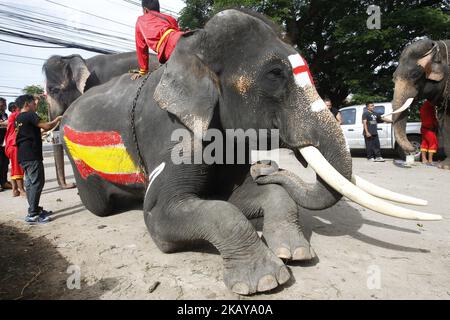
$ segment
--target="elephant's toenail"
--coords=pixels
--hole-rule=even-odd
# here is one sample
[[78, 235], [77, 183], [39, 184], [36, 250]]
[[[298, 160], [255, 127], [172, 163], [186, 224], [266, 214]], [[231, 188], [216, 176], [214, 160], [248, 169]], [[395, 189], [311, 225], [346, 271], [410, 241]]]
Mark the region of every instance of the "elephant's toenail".
[[274, 276], [270, 275], [266, 275], [261, 278], [260, 279], [258, 282], [257, 291], [261, 292], [270, 290], [276, 288], [278, 285], [278, 283]]
[[278, 248], [277, 247], [275, 254], [276, 252], [277, 257], [279, 257], [281, 259], [287, 259], [285, 260], [291, 259], [292, 256], [290, 250], [286, 248], [282, 247]]
[[232, 291], [238, 294], [243, 295], [248, 295], [250, 292], [248, 285], [244, 283], [240, 282], [237, 283], [232, 286]]
[[307, 248], [302, 247], [295, 249], [293, 256], [293, 260], [301, 261], [302, 260], [308, 260], [312, 259], [311, 254]]
[[288, 281], [289, 280], [291, 275], [290, 274], [288, 270], [284, 265], [279, 271], [278, 274], [278, 283], [281, 284], [282, 284]]

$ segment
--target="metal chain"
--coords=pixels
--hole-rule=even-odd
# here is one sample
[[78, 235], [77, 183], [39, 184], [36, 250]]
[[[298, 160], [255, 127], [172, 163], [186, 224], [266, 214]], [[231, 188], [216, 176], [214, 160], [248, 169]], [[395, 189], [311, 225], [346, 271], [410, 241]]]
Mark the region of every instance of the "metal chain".
[[130, 111], [130, 120], [132, 132], [133, 141], [136, 149], [139, 163], [139, 168], [144, 174], [144, 181], [145, 185], [148, 185], [148, 173], [146, 168], [144, 164], [144, 162], [139, 146], [136, 132], [135, 119], [135, 113], [137, 102], [143, 87], [149, 77], [150, 73], [147, 73], [143, 79], [137, 90], [136, 95], [133, 101], [131, 110]]

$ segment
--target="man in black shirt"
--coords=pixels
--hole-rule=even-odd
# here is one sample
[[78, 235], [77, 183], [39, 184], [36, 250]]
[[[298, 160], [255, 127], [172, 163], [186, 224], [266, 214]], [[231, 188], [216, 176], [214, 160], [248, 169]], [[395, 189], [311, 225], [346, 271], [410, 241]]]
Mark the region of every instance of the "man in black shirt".
[[8, 116], [6, 113], [6, 101], [4, 98], [0, 98], [0, 191], [3, 191], [3, 189], [10, 189], [12, 188], [11, 184], [7, 180], [9, 162], [9, 158], [6, 156], [5, 151], [4, 140], [6, 133], [8, 120]]
[[42, 149], [41, 130], [47, 131], [56, 127], [61, 119], [61, 115], [53, 120], [54, 121], [43, 123], [36, 113], [37, 105], [37, 100], [31, 95], [23, 95], [17, 98], [16, 103], [22, 111], [16, 118], [15, 126], [17, 131], [16, 140], [16, 144], [18, 148], [18, 161], [23, 168], [25, 173], [25, 185], [27, 193], [27, 198], [29, 206], [28, 213], [24, 221], [31, 223], [45, 223], [50, 221], [49, 213], [39, 206], [40, 197], [45, 183]]
[[380, 148], [380, 140], [379, 142], [377, 123], [384, 122], [392, 122], [389, 120], [384, 118], [379, 114], [374, 111], [374, 105], [371, 101], [366, 104], [367, 110], [363, 111], [362, 120], [364, 129], [363, 133], [365, 140], [367, 156], [367, 159], [372, 161], [379, 162], [383, 162], [386, 161], [382, 158]]

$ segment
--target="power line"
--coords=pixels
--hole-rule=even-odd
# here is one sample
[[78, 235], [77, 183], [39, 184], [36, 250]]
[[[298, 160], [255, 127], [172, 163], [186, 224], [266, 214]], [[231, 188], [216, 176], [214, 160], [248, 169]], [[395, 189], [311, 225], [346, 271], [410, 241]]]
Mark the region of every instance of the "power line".
[[93, 16], [97, 18], [112, 22], [118, 24], [134, 29], [135, 28], [131, 26], [120, 22], [93, 14], [88, 12], [71, 7], [65, 5], [49, 0], [44, 0], [47, 2], [60, 6], [73, 10], [88, 15]]
[[[29, 10], [14, 6], [0, 3], [0, 6], [3, 6], [12, 9], [16, 11], [21, 11], [30, 13], [38, 16], [42, 16], [46, 18], [51, 18], [67, 22], [67, 19], [61, 18], [46, 14], [42, 14], [38, 12], [31, 10]], [[122, 32], [114, 30], [108, 29], [98, 26], [96, 26], [84, 23], [79, 23], [79, 25], [96, 28], [97, 29], [112, 32], [115, 34], [121, 34], [127, 36], [130, 34]]]
[[41, 48], [58, 49], [65, 49], [66, 47], [61, 46], [57, 47], [53, 46], [43, 46], [35, 45], [20, 43], [12, 41], [10, 41], [3, 39], [0, 38], [0, 42], [4, 42], [18, 45], [32, 47]]
[[[8, 12], [0, 9], [0, 14], [6, 15], [3, 20], [12, 22], [18, 25], [17, 27], [25, 29], [29, 32], [34, 31], [39, 33], [44, 32], [43, 28], [52, 28], [65, 32], [61, 33], [50, 29], [49, 31], [60, 36], [67, 37], [67, 31], [77, 31], [77, 33], [86, 36], [107, 38], [108, 43], [96, 40], [87, 39], [75, 34], [75, 37], [85, 40], [98, 43], [102, 45], [122, 47], [122, 50], [129, 50], [133, 43], [128, 38], [124, 38], [80, 28], [69, 26], [51, 21], [27, 16], [16, 13]], [[117, 40], [121, 42], [127, 41], [127, 43], [112, 42]], [[24, 21], [32, 22], [30, 24], [24, 23]], [[13, 30], [9, 29], [9, 31], [19, 31], [17, 30]], [[37, 26], [33, 26], [34, 22]], [[7, 29], [3, 27], [3, 29]]]
[[1, 88], [15, 89], [22, 90], [22, 88], [14, 87], [4, 86], [0, 85]]
[[31, 57], [19, 55], [11, 54], [4, 53], [0, 52], [0, 55], [15, 57], [30, 59], [37, 60], [46, 61], [46, 59], [40, 58]]
[[14, 63], [29, 65], [40, 66], [42, 66], [42, 64], [37, 64], [22, 62], [10, 60], [4, 59], [0, 59], [0, 61]]
[[0, 34], [4, 34], [10, 36], [17, 37], [25, 39], [39, 42], [43, 42], [60, 45], [69, 48], [76, 48], [94, 52], [103, 53], [117, 53], [117, 51], [105, 49], [100, 48], [81, 44], [68, 41], [61, 40], [54, 38], [45, 36], [33, 35], [28, 35], [26, 32], [24, 33], [17, 32], [5, 30], [0, 29]]

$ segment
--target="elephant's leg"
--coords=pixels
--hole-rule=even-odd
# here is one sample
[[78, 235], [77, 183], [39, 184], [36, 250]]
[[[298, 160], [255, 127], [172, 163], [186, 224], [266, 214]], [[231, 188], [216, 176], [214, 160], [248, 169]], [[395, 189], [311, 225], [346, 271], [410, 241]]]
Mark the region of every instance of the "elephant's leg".
[[64, 157], [64, 153], [63, 146], [60, 144], [54, 144], [53, 147], [54, 160], [55, 164], [57, 180], [59, 185], [62, 189], [68, 189], [76, 187], [74, 183], [67, 184], [65, 178]]
[[172, 252], [184, 248], [190, 243], [200, 240], [205, 240], [211, 243], [219, 250], [224, 262], [224, 282], [233, 292], [245, 295], [270, 290], [287, 281], [290, 277], [288, 270], [281, 260], [274, 255], [261, 240], [251, 224], [237, 207], [227, 202], [212, 200], [204, 200], [192, 197], [181, 200], [173, 200], [164, 205], [157, 203], [149, 212], [148, 205], [144, 204], [144, 212], [145, 222], [152, 237], [159, 248], [164, 252]]
[[442, 140], [444, 152], [446, 156], [446, 159], [439, 164], [439, 168], [446, 169], [450, 169], [450, 115], [448, 114], [447, 114], [440, 129], [442, 130]]
[[259, 215], [264, 215], [263, 235], [268, 245], [279, 258], [291, 260], [310, 260], [316, 256], [308, 241], [304, 237], [300, 223], [298, 209], [297, 205], [284, 188], [276, 184], [258, 185], [250, 178], [233, 193], [229, 200], [232, 203], [242, 210], [249, 219], [257, 217]]
[[113, 208], [108, 196], [107, 191], [107, 187], [104, 183], [100, 178], [96, 176], [92, 176], [85, 179], [81, 177], [77, 170], [74, 170], [74, 174], [77, 184], [78, 189], [78, 193], [82, 202], [86, 208], [91, 212], [98, 216], [107, 216], [112, 214]]

